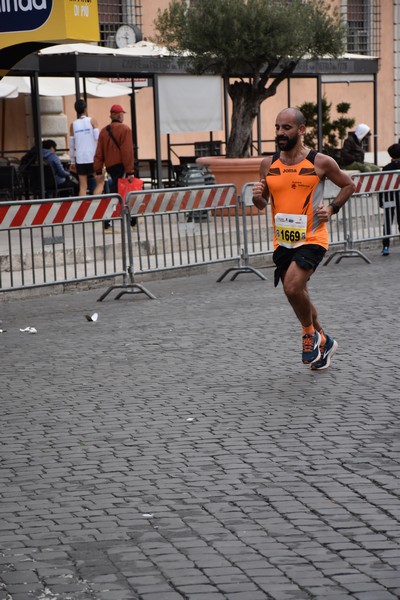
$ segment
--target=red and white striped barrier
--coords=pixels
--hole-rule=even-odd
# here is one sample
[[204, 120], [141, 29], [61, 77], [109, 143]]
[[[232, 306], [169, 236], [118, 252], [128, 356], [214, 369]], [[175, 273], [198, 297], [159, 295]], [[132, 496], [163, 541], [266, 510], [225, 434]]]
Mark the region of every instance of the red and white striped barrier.
[[153, 191], [139, 191], [129, 193], [125, 199], [131, 215], [140, 215], [152, 213], [162, 213], [176, 211], [185, 211], [200, 210], [210, 208], [219, 208], [232, 207], [236, 206], [237, 198], [237, 194], [236, 187], [232, 185], [226, 186], [209, 186], [189, 189], [185, 188], [177, 188]]
[[119, 196], [113, 196], [78, 199], [62, 199], [4, 202], [0, 203], [0, 230], [12, 228], [25, 227], [57, 225], [98, 220], [105, 220], [120, 217], [122, 200]]
[[400, 189], [400, 172], [396, 171], [384, 171], [380, 172], [368, 173], [353, 175], [352, 178], [356, 186], [355, 194], [363, 194], [392, 191]]

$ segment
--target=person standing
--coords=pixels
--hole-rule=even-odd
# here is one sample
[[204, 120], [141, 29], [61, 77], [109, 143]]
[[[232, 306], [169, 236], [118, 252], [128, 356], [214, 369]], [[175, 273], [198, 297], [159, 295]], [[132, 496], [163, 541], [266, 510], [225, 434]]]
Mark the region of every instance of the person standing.
[[[384, 208], [384, 220], [382, 246], [383, 244], [382, 253], [383, 256], [390, 256], [390, 237], [392, 229], [393, 218], [396, 216], [398, 227], [400, 232], [400, 195], [399, 191], [390, 191], [392, 192], [380, 193], [379, 196], [379, 203], [381, 208]], [[396, 143], [388, 147], [387, 151], [392, 160], [381, 169], [384, 171], [391, 171], [400, 170], [400, 143]]]
[[78, 99], [74, 105], [75, 110], [77, 114], [77, 119], [73, 121], [70, 126], [70, 170], [77, 173], [79, 181], [79, 196], [87, 195], [88, 191], [88, 178], [93, 178], [94, 174], [93, 160], [96, 149], [99, 133], [98, 124], [96, 119], [88, 117], [87, 110], [87, 105], [84, 99]]
[[[104, 165], [111, 180], [109, 188], [110, 193], [118, 193], [118, 179], [127, 177], [131, 182], [134, 176], [134, 157], [132, 135], [131, 129], [123, 123], [125, 112], [121, 105], [115, 104], [110, 108], [110, 115], [111, 123], [100, 130], [100, 132], [94, 157], [94, 169], [96, 181], [95, 195], [101, 193], [103, 185], [102, 176]], [[110, 228], [110, 223], [104, 222], [104, 229]], [[136, 218], [131, 218], [131, 225], [136, 225]]]
[[[355, 186], [349, 175], [340, 170], [335, 160], [328, 156], [305, 147], [302, 138], [306, 128], [304, 115], [298, 109], [286, 108], [277, 115], [275, 126], [277, 153], [264, 159], [260, 166], [260, 182], [254, 183], [253, 194], [253, 203], [261, 211], [270, 200], [274, 227], [274, 237], [275, 287], [282, 281], [284, 292], [302, 327], [302, 362], [311, 365], [311, 369], [320, 370], [328, 368], [332, 357], [338, 346], [337, 342], [324, 331], [319, 321], [316, 307], [311, 301], [307, 287], [307, 282], [323, 258], [328, 248], [328, 234], [327, 223], [333, 215], [337, 213], [354, 192]], [[323, 205], [324, 181], [326, 177], [340, 188], [336, 198], [326, 206]]]

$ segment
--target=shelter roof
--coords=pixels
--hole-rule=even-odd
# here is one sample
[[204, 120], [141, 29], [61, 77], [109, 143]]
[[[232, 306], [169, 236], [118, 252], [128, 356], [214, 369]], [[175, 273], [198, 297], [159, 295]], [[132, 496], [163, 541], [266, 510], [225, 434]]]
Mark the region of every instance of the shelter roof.
[[[131, 46], [120, 49], [106, 48], [89, 44], [63, 44], [46, 48], [37, 53], [29, 55], [22, 60], [10, 71], [9, 75], [30, 75], [36, 72], [43, 76], [74, 76], [78, 73], [87, 76], [94, 76], [107, 77], [111, 76], [140, 77], [150, 77], [157, 74], [185, 74], [189, 72], [189, 59], [170, 55], [166, 49], [147, 42], [139, 42]], [[327, 57], [316, 60], [308, 59], [301, 60], [293, 73], [293, 77], [315, 77], [322, 74], [352, 75], [373, 74], [378, 73], [378, 58], [374, 57], [349, 54], [334, 59]]]
[[[41, 96], [61, 96], [76, 95], [75, 78], [55, 77], [38, 77], [38, 91]], [[88, 76], [85, 80], [85, 87], [86, 93], [90, 96], [107, 98], [120, 96], [130, 94], [132, 90], [126, 87], [98, 78]], [[0, 97], [13, 98], [17, 97], [20, 93], [31, 94], [31, 86], [30, 77], [26, 76], [5, 76], [0, 83]], [[83, 89], [83, 78], [79, 78], [80, 89]]]

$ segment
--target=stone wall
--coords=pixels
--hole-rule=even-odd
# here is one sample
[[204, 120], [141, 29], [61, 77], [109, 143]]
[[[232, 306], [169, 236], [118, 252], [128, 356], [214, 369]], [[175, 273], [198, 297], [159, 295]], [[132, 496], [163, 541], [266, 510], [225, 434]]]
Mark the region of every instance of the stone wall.
[[[56, 143], [60, 151], [61, 151], [69, 146], [69, 125], [66, 116], [63, 111], [63, 99], [61, 96], [51, 97], [40, 96], [40, 103], [41, 123], [42, 135], [42, 139], [53, 139]], [[25, 100], [28, 140], [28, 147], [34, 146], [34, 137], [32, 115], [31, 99], [30, 95], [26, 95]]]

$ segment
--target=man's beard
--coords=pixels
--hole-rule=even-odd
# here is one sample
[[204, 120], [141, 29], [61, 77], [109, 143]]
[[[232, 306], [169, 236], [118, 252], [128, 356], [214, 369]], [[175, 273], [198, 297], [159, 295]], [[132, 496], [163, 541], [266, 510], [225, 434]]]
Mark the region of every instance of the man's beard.
[[[277, 136], [275, 140], [280, 150], [288, 151], [294, 148], [297, 143], [299, 139], [299, 134], [297, 134], [291, 138], [287, 136]], [[283, 144], [285, 145], [280, 145]]]

